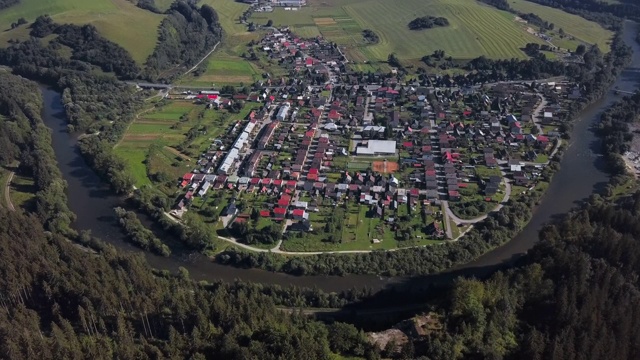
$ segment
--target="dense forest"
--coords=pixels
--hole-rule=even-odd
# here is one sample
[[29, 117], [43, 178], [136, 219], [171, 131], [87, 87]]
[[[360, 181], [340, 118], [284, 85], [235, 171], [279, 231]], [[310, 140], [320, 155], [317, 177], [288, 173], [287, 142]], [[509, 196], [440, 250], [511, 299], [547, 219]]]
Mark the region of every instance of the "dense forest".
[[19, 3], [21, 1], [19, 0], [0, 0], [0, 9], [8, 8], [9, 7]]
[[130, 55], [125, 49], [101, 36], [93, 25], [85, 25], [81, 26], [68, 24], [61, 25], [54, 23], [52, 19], [46, 15], [38, 17], [31, 26], [31, 35], [38, 38], [42, 38], [52, 34], [59, 35], [51, 42], [69, 47], [72, 51], [71, 59], [83, 61], [98, 66], [105, 72], [112, 72], [117, 76], [124, 79], [132, 79], [136, 77], [140, 70]]
[[640, 357], [640, 294], [637, 274], [640, 270], [640, 192], [614, 205], [605, 203], [596, 195], [585, 208], [570, 215], [554, 225], [548, 226], [541, 232], [541, 240], [527, 255], [520, 267], [506, 272], [498, 272], [486, 281], [459, 279], [436, 310], [443, 318], [443, 329], [416, 339], [409, 347], [413, 352], [412, 357], [426, 359], [603, 359], [636, 359]]
[[[331, 359], [334, 353], [378, 358], [378, 354], [366, 342], [362, 332], [348, 324], [325, 325], [302, 316], [285, 314], [277, 309], [267, 290], [244, 284], [217, 284], [202, 285], [191, 282], [185, 269], [174, 275], [167, 272], [153, 273], [142, 257], [117, 253], [114, 249], [90, 238], [88, 233], [81, 233], [78, 239], [91, 244], [97, 252], [80, 249], [66, 237], [77, 235], [67, 227], [71, 215], [66, 207], [64, 184], [59, 175], [50, 144], [49, 131], [38, 118], [43, 103], [36, 84], [12, 75], [0, 73], [0, 129], [3, 165], [18, 158], [24, 167], [29, 166], [38, 186], [38, 204], [32, 215], [0, 209], [0, 309], [0, 358], [80, 359], [143, 358], [240, 359]], [[276, 296], [288, 298], [287, 293], [274, 288]], [[54, 203], [47, 202], [49, 198], [57, 199]], [[334, 334], [342, 334], [337, 341]]]
[[[363, 334], [354, 327], [346, 324], [325, 325], [302, 316], [286, 314], [278, 310], [269, 296], [246, 287], [219, 283], [209, 286], [197, 285], [188, 280], [188, 274], [183, 269], [179, 274], [153, 273], [140, 256], [122, 255], [107, 246], [98, 256], [79, 250], [57, 233], [46, 235], [37, 218], [0, 210], [0, 288], [4, 289], [0, 297], [0, 357], [11, 359], [25, 358], [52, 359], [174, 358], [211, 359], [331, 359], [334, 352], [376, 358], [380, 357], [365, 341]], [[334, 334], [342, 334], [336, 340]]]
[[158, 44], [147, 60], [143, 77], [156, 81], [169, 81], [182, 74], [179, 70], [184, 66], [191, 66], [195, 64], [205, 55], [221, 40], [222, 30], [218, 21], [218, 16], [215, 10], [210, 6], [205, 4], [199, 8], [193, 3], [180, 0], [172, 4], [167, 16], [162, 22], [158, 31]]
[[46, 229], [68, 235], [75, 234], [70, 225], [76, 216], [67, 208], [66, 185], [58, 168], [51, 145], [51, 138], [49, 130], [44, 124], [40, 116], [42, 108], [42, 99], [39, 89], [36, 84], [0, 71], [0, 165], [7, 166], [19, 161], [18, 171], [34, 179], [36, 195], [33, 211]]

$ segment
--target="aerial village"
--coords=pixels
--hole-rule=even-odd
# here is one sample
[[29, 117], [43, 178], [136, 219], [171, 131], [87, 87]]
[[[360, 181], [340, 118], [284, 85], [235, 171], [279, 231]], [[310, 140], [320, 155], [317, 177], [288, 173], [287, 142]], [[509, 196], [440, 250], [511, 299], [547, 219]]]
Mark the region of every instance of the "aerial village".
[[187, 96], [191, 100], [205, 103], [213, 110], [230, 106], [235, 101], [245, 101], [253, 110], [246, 119], [239, 120], [227, 129], [225, 138], [214, 140], [192, 170], [178, 182], [182, 191], [171, 214], [180, 219], [194, 198], [208, 196], [213, 192], [230, 192], [235, 197], [252, 197], [259, 208], [240, 208], [232, 199], [219, 214], [225, 228], [258, 217], [264, 224], [276, 224], [284, 236], [331, 237], [331, 222], [352, 208], [359, 214], [359, 227], [368, 218], [366, 235], [373, 244], [392, 239], [421, 239], [442, 240], [455, 238], [455, 227], [467, 226], [489, 212], [498, 210], [510, 197], [535, 186], [559, 145], [567, 102], [580, 97], [580, 88], [562, 81], [533, 83], [509, 82], [462, 87], [452, 83], [432, 85], [412, 79], [400, 79], [394, 73], [360, 75], [346, 71], [348, 60], [336, 46], [320, 38], [301, 39], [285, 28], [269, 33], [250, 49], [277, 62], [293, 75], [285, 78], [266, 77], [252, 87], [252, 93], [224, 96], [214, 89]]

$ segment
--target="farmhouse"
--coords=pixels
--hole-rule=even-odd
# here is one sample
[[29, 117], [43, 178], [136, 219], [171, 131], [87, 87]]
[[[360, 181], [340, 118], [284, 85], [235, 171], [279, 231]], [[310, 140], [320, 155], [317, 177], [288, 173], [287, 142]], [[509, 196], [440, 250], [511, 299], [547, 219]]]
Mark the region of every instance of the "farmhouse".
[[396, 153], [396, 141], [392, 140], [369, 140], [362, 143], [356, 150], [357, 155], [387, 155]]

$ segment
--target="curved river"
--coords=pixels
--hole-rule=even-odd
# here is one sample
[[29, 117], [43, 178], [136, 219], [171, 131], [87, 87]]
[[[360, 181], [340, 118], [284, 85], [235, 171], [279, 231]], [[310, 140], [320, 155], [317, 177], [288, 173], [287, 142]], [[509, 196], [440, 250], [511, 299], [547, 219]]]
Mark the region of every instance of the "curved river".
[[[600, 148], [599, 140], [592, 131], [592, 127], [598, 120], [600, 113], [620, 98], [612, 91], [584, 110], [575, 122], [570, 144], [561, 162], [561, 170], [556, 173], [547, 191], [528, 225], [511, 242], [486, 254], [472, 262], [446, 273], [410, 279], [398, 278], [384, 278], [366, 275], [330, 276], [295, 276], [252, 269], [242, 269], [216, 264], [200, 254], [177, 250], [168, 258], [144, 253], [151, 266], [160, 269], [176, 270], [181, 266], [189, 270], [191, 277], [197, 280], [215, 280], [232, 281], [236, 279], [261, 283], [315, 287], [328, 291], [337, 291], [365, 287], [379, 289], [395, 284], [436, 284], [440, 281], [447, 281], [458, 275], [479, 275], [510, 261], [524, 253], [534, 245], [540, 228], [555, 216], [565, 213], [595, 192], [601, 190], [608, 180], [602, 158], [597, 155]], [[125, 242], [120, 228], [117, 224], [113, 209], [122, 203], [122, 198], [113, 195], [109, 188], [88, 166], [80, 154], [74, 137], [67, 133], [66, 127], [67, 123], [60, 100], [60, 94], [48, 89], [43, 89], [45, 104], [43, 116], [46, 125], [52, 129], [52, 143], [61, 172], [68, 183], [69, 208], [78, 215], [74, 226], [79, 230], [91, 230], [92, 235], [98, 237], [119, 248], [129, 251], [143, 252]], [[638, 28], [636, 23], [625, 22], [625, 42], [634, 49], [632, 62], [619, 76], [614, 87], [624, 91], [635, 91], [640, 81], [640, 47], [635, 40]]]

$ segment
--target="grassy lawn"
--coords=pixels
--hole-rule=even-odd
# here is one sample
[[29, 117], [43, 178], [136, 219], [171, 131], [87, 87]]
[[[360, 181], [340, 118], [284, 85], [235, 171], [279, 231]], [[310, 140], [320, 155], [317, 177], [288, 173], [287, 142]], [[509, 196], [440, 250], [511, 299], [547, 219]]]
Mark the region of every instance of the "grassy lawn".
[[549, 161], [549, 156], [545, 154], [539, 154], [535, 160], [534, 162], [539, 163], [545, 163]]
[[[414, 231], [415, 238], [408, 240], [397, 240], [391, 226], [380, 218], [367, 216], [368, 206], [350, 203], [346, 211], [344, 223], [340, 232], [341, 242], [333, 242], [327, 241], [327, 235], [324, 231], [325, 222], [330, 218], [329, 212], [340, 210], [329, 206], [324, 206], [320, 213], [311, 213], [310, 218], [314, 231], [307, 234], [294, 235], [289, 239], [284, 241], [281, 249], [289, 251], [339, 251], [362, 250], [386, 250], [414, 246], [424, 246], [439, 243], [440, 241], [427, 238], [426, 234], [421, 231]], [[410, 221], [411, 226], [422, 223], [420, 214], [415, 214]], [[407, 214], [406, 205], [401, 205], [396, 214], [398, 216]], [[390, 209], [384, 218], [396, 216]], [[379, 239], [379, 243], [373, 243], [371, 239]]]
[[125, 0], [50, 0], [46, 1], [34, 0], [22, 0], [19, 4], [3, 9], [0, 13], [0, 28], [4, 30], [0, 33], [0, 43], [4, 43], [11, 38], [25, 39], [28, 35], [28, 24], [12, 31], [3, 31], [11, 28], [10, 24], [23, 16], [27, 21], [32, 22], [40, 15], [49, 14], [57, 23], [90, 24], [95, 26], [104, 37], [119, 44], [129, 51], [135, 60], [141, 65], [152, 52], [157, 42], [157, 28], [165, 15], [155, 14], [137, 7], [132, 2]]
[[[539, 16], [544, 20], [555, 24], [555, 30], [563, 29], [565, 33], [574, 37], [578, 40], [590, 44], [598, 44], [601, 50], [608, 51], [609, 47], [608, 43], [614, 34], [610, 31], [605, 29], [597, 23], [587, 20], [579, 16], [567, 13], [561, 10], [541, 5], [531, 2], [523, 0], [510, 0], [509, 5], [516, 10], [525, 13], [533, 13]], [[558, 43], [557, 45], [562, 47], [572, 45], [570, 50], [574, 50], [576, 44]]]
[[[30, 211], [35, 207], [35, 197], [36, 187], [33, 178], [20, 174], [15, 173], [10, 186], [10, 194], [13, 205], [17, 209], [21, 208]], [[1, 186], [4, 187], [4, 182]], [[4, 198], [2, 200], [4, 203]]]
[[485, 166], [479, 165], [475, 167], [475, 171], [477, 176], [484, 179], [488, 179], [491, 176], [501, 176], [501, 173], [499, 168], [489, 168]]

